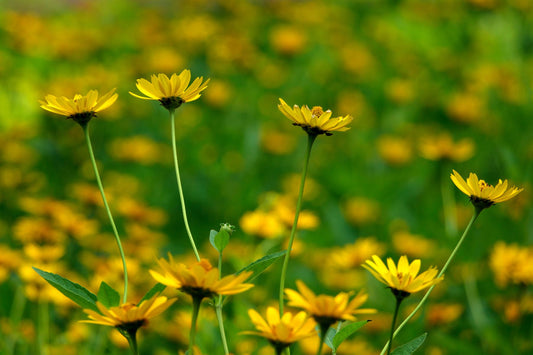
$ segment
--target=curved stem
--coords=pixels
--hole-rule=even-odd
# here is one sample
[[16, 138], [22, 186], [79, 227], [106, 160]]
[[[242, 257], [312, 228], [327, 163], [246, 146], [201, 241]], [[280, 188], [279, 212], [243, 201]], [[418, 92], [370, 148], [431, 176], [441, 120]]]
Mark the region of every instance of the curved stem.
[[[215, 307], [216, 315], [219, 327], [221, 337], [223, 345], [224, 353], [225, 355], [229, 355], [229, 349], [227, 343], [224, 325], [223, 320], [223, 315], [222, 311], [223, 305], [223, 295], [218, 295]], [[218, 260], [219, 278], [220, 280], [222, 277], [222, 252], [220, 252]]]
[[299, 190], [295, 214], [293, 225], [291, 231], [287, 252], [285, 255], [281, 273], [280, 281], [279, 298], [279, 306], [280, 316], [284, 315], [283, 314], [284, 308], [284, 302], [283, 298], [284, 294], [285, 282], [289, 259], [293, 244], [297, 227], [298, 220], [301, 207], [302, 199], [304, 188], [312, 146], [317, 136], [315, 135], [308, 134], [308, 137], [306, 153]]
[[124, 284], [123, 303], [127, 302], [128, 279], [128, 275], [125, 257], [120, 238], [109, 206], [106, 197], [97, 166], [93, 151], [89, 133], [88, 125], [82, 125], [86, 140], [91, 162], [94, 170], [97, 182], [102, 198], [105, 207], [119, 250], [122, 261], [124, 274]]
[[181, 204], [183, 217], [186, 230], [194, 253], [196, 257], [197, 261], [200, 261], [200, 257], [195, 244], [188, 222], [181, 181], [177, 153], [176, 141], [175, 128], [175, 110], [169, 110], [170, 114], [171, 124], [172, 144], [174, 165], [175, 167], [176, 177], [179, 191], [179, 195]]
[[189, 349], [188, 354], [190, 355], [194, 355], [194, 349], [196, 333], [196, 325], [199, 311], [202, 300], [202, 298], [198, 297], [193, 297], [193, 310], [192, 314], [191, 327], [189, 337]]
[[[442, 269], [437, 276], [437, 278], [441, 277], [445, 272], [465, 239], [471, 228], [473, 224], [483, 209], [475, 208], [475, 212], [466, 228], [456, 246], [448, 258], [445, 264]], [[394, 333], [391, 339], [397, 336], [399, 332], [418, 311], [420, 309], [427, 299], [436, 285], [432, 285], [428, 290], [424, 296], [416, 307], [408, 316], [398, 327]], [[388, 347], [389, 342], [387, 342], [379, 355], [383, 355]]]

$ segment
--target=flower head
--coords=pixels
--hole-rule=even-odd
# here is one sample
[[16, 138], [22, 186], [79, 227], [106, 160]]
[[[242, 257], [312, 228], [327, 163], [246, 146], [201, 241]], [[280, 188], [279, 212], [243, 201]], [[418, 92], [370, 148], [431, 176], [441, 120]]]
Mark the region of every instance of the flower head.
[[170, 287], [174, 287], [190, 295], [194, 298], [212, 297], [216, 295], [234, 295], [246, 291], [255, 285], [248, 283], [243, 283], [253, 272], [243, 272], [238, 275], [229, 275], [219, 279], [219, 270], [215, 268], [205, 259], [195, 263], [191, 266], [180, 263], [176, 263], [169, 253], [169, 261], [161, 258], [158, 262], [163, 272], [162, 274], [150, 269], [150, 274], [159, 282]]
[[347, 125], [351, 124], [353, 117], [349, 115], [342, 117], [342, 116], [331, 118], [332, 114], [331, 110], [323, 111], [322, 107], [316, 106], [311, 109], [307, 106], [303, 106], [300, 108], [297, 104], [292, 108], [289, 107], [284, 100], [280, 98], [279, 110], [288, 118], [292, 121], [294, 126], [299, 126], [310, 135], [315, 135], [325, 134], [329, 136], [335, 131], [346, 131], [350, 129]]
[[138, 79], [136, 85], [139, 91], [146, 96], [141, 96], [131, 92], [129, 93], [138, 98], [149, 100], [156, 100], [160, 102], [162, 106], [169, 110], [174, 110], [186, 102], [190, 102], [198, 99], [201, 95], [200, 93], [206, 88], [210, 78], [203, 82], [203, 77], [196, 78], [189, 86], [191, 75], [190, 70], [185, 69], [178, 75], [174, 73], [170, 78], [166, 74], [151, 75], [151, 82], [143, 78]]
[[410, 264], [406, 256], [401, 256], [397, 266], [391, 258], [387, 258], [387, 266], [377, 255], [373, 255], [372, 260], [368, 260], [362, 266], [373, 274], [374, 277], [379, 281], [390, 287], [395, 296], [404, 298], [411, 294], [422, 290], [436, 284], [442, 280], [444, 276], [437, 277], [438, 270], [432, 267], [418, 275], [421, 265], [420, 259], [416, 259]]
[[496, 186], [489, 185], [483, 180], [479, 180], [476, 174], [471, 173], [466, 181], [462, 178], [460, 174], [454, 170], [450, 177], [454, 184], [464, 193], [469, 196], [472, 203], [476, 208], [481, 210], [489, 207], [494, 204], [506, 201], [518, 195], [523, 189], [520, 189], [514, 186], [508, 188], [508, 180], [500, 180]]
[[284, 312], [282, 317], [276, 308], [268, 306], [266, 314], [266, 320], [262, 318], [258, 312], [252, 309], [248, 310], [248, 315], [258, 331], [247, 331], [242, 333], [256, 335], [266, 338], [274, 347], [278, 353], [293, 343], [316, 334], [315, 329], [316, 324], [312, 318], [308, 318], [307, 314], [302, 311], [294, 315], [289, 312]]
[[130, 303], [126, 303], [116, 307], [107, 308], [98, 301], [96, 304], [100, 313], [86, 308], [84, 312], [88, 314], [90, 320], [84, 320], [83, 323], [89, 323], [98, 324], [115, 327], [125, 336], [134, 337], [139, 327], [147, 325], [149, 319], [153, 318], [165, 311], [177, 299], [167, 299], [167, 297], [155, 295], [151, 298], [144, 301], [137, 305]]
[[45, 101], [39, 100], [40, 107], [48, 111], [62, 115], [72, 119], [84, 127], [93, 117], [96, 117], [96, 113], [109, 107], [116, 101], [118, 94], [114, 93], [116, 89], [113, 89], [98, 99], [98, 90], [91, 90], [84, 96], [80, 94], [76, 94], [73, 99], [69, 99], [63, 96], [61, 97], [57, 97], [53, 95], [48, 95], [45, 97]]
[[356, 321], [355, 314], [371, 314], [377, 311], [373, 309], [363, 309], [359, 308], [368, 298], [367, 294], [360, 292], [355, 297], [350, 300], [350, 293], [341, 292], [335, 296], [323, 295], [315, 295], [302, 281], [298, 280], [296, 284], [299, 292], [291, 289], [285, 289], [285, 293], [289, 301], [288, 305], [306, 310], [319, 324], [327, 324], [327, 327], [340, 320]]

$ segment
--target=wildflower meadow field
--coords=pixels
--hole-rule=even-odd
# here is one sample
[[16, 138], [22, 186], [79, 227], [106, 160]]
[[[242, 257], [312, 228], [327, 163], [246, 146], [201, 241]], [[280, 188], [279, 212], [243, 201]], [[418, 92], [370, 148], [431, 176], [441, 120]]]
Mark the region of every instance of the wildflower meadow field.
[[529, 0], [173, 0], [9, 0], [0, 2], [0, 355], [182, 354], [231, 355], [348, 355], [471, 354], [510, 355], [533, 354], [533, 2]]

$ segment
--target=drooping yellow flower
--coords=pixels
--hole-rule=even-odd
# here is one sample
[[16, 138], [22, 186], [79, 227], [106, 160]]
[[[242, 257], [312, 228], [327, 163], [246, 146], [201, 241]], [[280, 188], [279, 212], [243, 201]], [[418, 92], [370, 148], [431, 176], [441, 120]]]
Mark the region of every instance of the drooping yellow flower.
[[332, 114], [331, 110], [323, 111], [322, 107], [316, 106], [311, 109], [307, 106], [300, 107], [295, 104], [293, 108], [289, 107], [283, 99], [279, 98], [280, 102], [278, 106], [279, 110], [289, 119], [293, 121], [293, 125], [299, 126], [310, 135], [317, 135], [324, 134], [329, 136], [335, 131], [346, 131], [350, 129], [349, 124], [353, 121], [353, 117], [349, 115], [331, 118]]
[[410, 263], [405, 255], [401, 256], [397, 267], [391, 257], [387, 259], [387, 266], [377, 255], [373, 255], [372, 260], [368, 260], [362, 266], [373, 274], [374, 277], [379, 281], [390, 287], [394, 294], [401, 293], [405, 297], [412, 293], [414, 293], [436, 284], [442, 280], [444, 276], [437, 277], [438, 270], [434, 267], [432, 267], [420, 274], [421, 260], [417, 259]]
[[116, 101], [118, 94], [114, 93], [116, 89], [113, 89], [98, 99], [98, 90], [91, 90], [84, 96], [80, 94], [76, 94], [73, 99], [69, 99], [63, 96], [61, 97], [57, 97], [53, 95], [48, 95], [45, 97], [45, 101], [39, 100], [40, 107], [48, 111], [65, 116], [72, 119], [81, 125], [85, 125], [94, 117], [96, 117], [96, 113], [101, 111], [111, 106]]
[[489, 185], [483, 180], [479, 180], [476, 174], [471, 173], [466, 181], [462, 178], [460, 174], [454, 170], [450, 177], [454, 184], [464, 193], [469, 196], [472, 203], [477, 209], [482, 209], [490, 207], [494, 204], [506, 201], [518, 195], [523, 189], [520, 189], [514, 186], [508, 188], [508, 180], [500, 180], [496, 186]]
[[172, 256], [169, 253], [169, 261], [161, 258], [158, 263], [163, 272], [162, 274], [150, 269], [150, 273], [155, 280], [165, 285], [179, 289], [195, 298], [212, 297], [216, 295], [234, 295], [245, 291], [253, 287], [253, 284], [244, 282], [253, 272], [243, 272], [238, 275], [229, 275], [219, 279], [219, 270], [211, 266], [208, 260], [203, 259], [190, 266], [180, 263], [175, 262]]
[[285, 293], [289, 301], [288, 305], [294, 307], [300, 308], [306, 311], [320, 324], [327, 323], [328, 327], [337, 321], [343, 320], [356, 321], [355, 314], [371, 314], [376, 313], [376, 310], [359, 308], [368, 298], [367, 294], [361, 291], [355, 297], [350, 300], [351, 293], [341, 292], [335, 296], [323, 295], [325, 294], [315, 295], [302, 281], [298, 280], [296, 284], [299, 292], [291, 289], [285, 289]]
[[148, 324], [149, 319], [153, 318], [159, 315], [177, 300], [175, 299], [167, 299], [167, 297], [155, 295], [151, 298], [144, 301], [137, 305], [130, 303], [126, 303], [119, 306], [107, 308], [99, 302], [95, 302], [100, 313], [86, 308], [84, 312], [88, 314], [90, 320], [85, 320], [81, 322], [87, 323], [98, 324], [115, 327], [121, 334], [129, 340], [131, 346], [137, 348], [136, 333], [139, 328]]
[[314, 329], [316, 324], [313, 319], [308, 317], [306, 313], [302, 311], [296, 314], [285, 312], [280, 318], [280, 312], [274, 307], [267, 307], [266, 320], [262, 318], [258, 312], [249, 308], [248, 315], [258, 331], [246, 331], [241, 334], [246, 334], [257, 335], [267, 339], [274, 347], [279, 355], [287, 347], [296, 342], [302, 339], [315, 335], [316, 333]]
[[131, 92], [129, 93], [138, 98], [148, 100], [156, 100], [160, 102], [162, 106], [169, 110], [173, 110], [177, 108], [183, 103], [197, 100], [201, 95], [200, 93], [206, 88], [210, 78], [203, 82], [203, 77], [196, 78], [190, 86], [191, 74], [190, 70], [185, 69], [178, 75], [174, 73], [170, 78], [166, 74], [151, 75], [151, 82], [143, 78], [137, 80], [136, 86], [140, 92], [147, 96], [141, 96]]

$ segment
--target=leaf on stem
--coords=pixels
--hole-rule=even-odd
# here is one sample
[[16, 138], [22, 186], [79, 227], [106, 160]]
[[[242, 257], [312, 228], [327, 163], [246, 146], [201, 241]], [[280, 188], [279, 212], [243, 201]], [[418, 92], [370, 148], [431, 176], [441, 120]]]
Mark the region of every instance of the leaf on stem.
[[120, 294], [110, 286], [102, 280], [98, 291], [97, 298], [98, 302], [102, 303], [106, 308], [115, 307], [120, 304]]
[[99, 312], [96, 306], [97, 296], [92, 293], [82, 286], [58, 275], [41, 270], [37, 268], [33, 267], [33, 269], [51, 285], [54, 287], [67, 297], [80, 306], [85, 309], [90, 309]]
[[251, 271], [254, 273], [244, 281], [247, 282], [251, 281], [257, 277], [263, 272], [271, 265], [277, 260], [283, 256], [288, 251], [285, 250], [269, 254], [253, 262], [247, 266], [235, 273], [237, 275], [245, 271]]
[[393, 350], [391, 354], [394, 355], [410, 355], [414, 353], [424, 342], [427, 336], [427, 333], [423, 333], [423, 334], [405, 344], [400, 346]]
[[210, 235], [209, 239], [212, 246], [221, 254], [224, 249], [224, 248], [228, 245], [230, 237], [229, 233], [225, 229], [221, 228], [219, 232], [212, 230], [210, 231]]
[[142, 298], [139, 302], [139, 304], [146, 300], [150, 299], [151, 298], [157, 294], [161, 293], [166, 287], [167, 286], [160, 283], [158, 283], [152, 287]]

